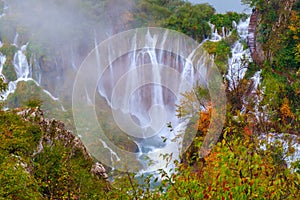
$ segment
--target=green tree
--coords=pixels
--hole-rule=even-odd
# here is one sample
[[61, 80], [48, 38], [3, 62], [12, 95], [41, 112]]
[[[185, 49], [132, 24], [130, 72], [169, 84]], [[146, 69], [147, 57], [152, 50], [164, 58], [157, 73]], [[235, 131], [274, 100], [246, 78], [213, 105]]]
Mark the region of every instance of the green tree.
[[215, 10], [214, 8], [207, 4], [201, 4], [193, 5], [189, 3], [185, 3], [185, 4], [175, 9], [172, 15], [168, 18], [167, 18], [163, 24], [164, 27], [172, 29], [178, 31], [187, 35], [198, 41], [201, 41], [209, 35], [211, 30], [209, 25], [208, 24], [210, 17], [214, 14]]

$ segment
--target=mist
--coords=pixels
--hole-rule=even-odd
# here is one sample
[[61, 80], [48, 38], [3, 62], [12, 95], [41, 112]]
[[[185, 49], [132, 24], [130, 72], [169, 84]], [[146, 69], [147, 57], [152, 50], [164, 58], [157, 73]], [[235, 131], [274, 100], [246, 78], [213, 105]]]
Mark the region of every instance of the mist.
[[77, 52], [80, 47], [84, 52], [91, 49], [94, 45], [95, 39], [99, 42], [104, 39], [123, 29], [122, 24], [122, 14], [131, 10], [133, 6], [132, 0], [47, 0], [6, 0], [6, 4], [8, 5], [8, 9], [6, 18], [8, 19], [11, 27], [15, 27], [15, 31], [21, 35], [22, 33], [24, 39], [21, 38], [20, 44], [21, 43], [29, 42], [25, 40], [31, 40], [47, 47], [56, 48], [66, 48], [66, 46], [71, 45]]
[[13, 39], [17, 32], [19, 35], [17, 45], [20, 46], [28, 43], [30, 48], [38, 55], [37, 64], [41, 66], [42, 81], [41, 86], [48, 90], [55, 95], [63, 95], [71, 87], [75, 72], [79, 67], [82, 61], [95, 46], [95, 43], [98, 43], [116, 33], [128, 28], [127, 23], [122, 16], [131, 11], [134, 5], [133, 0], [3, 0], [7, 6], [6, 16], [0, 20], [6, 20], [6, 27], [2, 25], [1, 29], [1, 39], [8, 38], [9, 42], [13, 44]]

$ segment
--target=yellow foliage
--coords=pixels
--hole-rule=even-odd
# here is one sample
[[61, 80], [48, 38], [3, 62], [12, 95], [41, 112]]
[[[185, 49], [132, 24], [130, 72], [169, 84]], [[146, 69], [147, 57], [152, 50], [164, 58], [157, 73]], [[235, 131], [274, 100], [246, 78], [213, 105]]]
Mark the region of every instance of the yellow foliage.
[[284, 98], [284, 100], [280, 108], [280, 112], [284, 119], [285, 120], [287, 118], [294, 118], [294, 116], [290, 109], [289, 102], [290, 101], [286, 98]]
[[198, 106], [198, 100], [195, 94], [194, 95], [194, 91], [189, 91], [191, 92], [186, 92], [182, 94], [183, 98], [180, 101], [180, 105], [177, 105], [177, 117], [180, 118], [186, 117], [190, 115], [191, 113], [192, 115], [200, 108], [196, 107]]
[[291, 12], [290, 21], [290, 25], [288, 27], [291, 32], [292, 32], [292, 37], [294, 41], [295, 39], [296, 44], [295, 51], [296, 56], [299, 62], [300, 62], [300, 42], [299, 38], [300, 32], [300, 20], [297, 12], [293, 11]]

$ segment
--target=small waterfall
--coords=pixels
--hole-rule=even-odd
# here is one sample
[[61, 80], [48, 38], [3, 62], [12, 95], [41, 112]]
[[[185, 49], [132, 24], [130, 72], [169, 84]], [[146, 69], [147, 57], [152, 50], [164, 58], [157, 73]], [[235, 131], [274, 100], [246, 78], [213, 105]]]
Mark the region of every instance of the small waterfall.
[[14, 93], [17, 87], [17, 83], [21, 81], [26, 81], [33, 80], [30, 76], [30, 72], [31, 70], [24, 52], [26, 49], [27, 45], [24, 45], [15, 53], [13, 61], [14, 68], [17, 76], [17, 79], [14, 81], [10, 81], [8, 84], [8, 90], [2, 94], [4, 100], [7, 99], [8, 95]]
[[25, 55], [24, 52], [26, 49], [27, 45], [23, 45], [20, 50], [17, 51], [14, 57], [13, 63], [14, 65], [17, 76], [17, 79], [24, 79], [22, 80], [27, 81], [31, 74], [31, 68], [30, 68]]
[[75, 55], [73, 46], [71, 46], [71, 51], [70, 49], [71, 53], [71, 57], [70, 55], [71, 59], [70, 57], [71, 61], [71, 65], [75, 71], [76, 69], [77, 71], [77, 68], [75, 60]]
[[12, 45], [17, 46], [18, 46], [17, 42], [18, 44], [18, 39], [19, 35], [18, 32], [16, 32], [15, 37], [14, 37]]
[[[208, 25], [210, 26], [211, 30], [211, 34], [209, 38], [209, 40], [215, 42], [220, 41], [224, 38], [229, 36], [231, 34], [230, 30], [224, 27], [221, 28], [221, 36], [218, 31], [218, 30], [215, 25], [209, 22]], [[232, 27], [233, 29], [237, 28], [237, 24], [234, 20], [232, 23]]]
[[5, 64], [6, 60], [6, 56], [4, 55], [0, 52], [0, 73], [3, 77], [2, 73], [3, 69], [3, 65]]
[[218, 34], [218, 31], [214, 24], [209, 23], [209, 25], [211, 29], [211, 33], [210, 40], [213, 41], [218, 41], [222, 40], [223, 37], [222, 36]]
[[87, 104], [92, 106], [93, 104], [93, 103], [90, 97], [89, 98], [89, 94], [86, 88], [85, 89], [87, 101]]
[[120, 161], [120, 159], [116, 152], [115, 152], [110, 148], [108, 146], [105, 141], [104, 141], [100, 139], [99, 139], [102, 144], [104, 148], [109, 150], [111, 155], [111, 163], [113, 164], [117, 162], [118, 161]]
[[[158, 57], [156, 51], [155, 53], [155, 48], [157, 44], [157, 39], [155, 35], [153, 36], [152, 37], [149, 31], [148, 31], [146, 36], [148, 43], [146, 47], [147, 50], [150, 57], [150, 59], [152, 66], [152, 70], [153, 82], [156, 83], [161, 83], [161, 76], [160, 69], [158, 66], [158, 59], [161, 58], [162, 58], [162, 56]], [[152, 100], [152, 104], [155, 105], [155, 104], [159, 105], [163, 105], [164, 104], [163, 99], [163, 95], [153, 95], [154, 97]], [[154, 94], [163, 94], [162, 87], [158, 86], [154, 86]]]
[[236, 88], [239, 83], [240, 80], [245, 76], [247, 69], [247, 63], [243, 62], [243, 60], [250, 60], [251, 58], [250, 51], [248, 48], [244, 49], [243, 43], [241, 42], [246, 41], [248, 33], [248, 27], [250, 19], [251, 18], [246, 19], [248, 20], [242, 21], [237, 25], [237, 30], [240, 37], [241, 38], [237, 41], [236, 41], [231, 50], [232, 56], [229, 60], [228, 63], [228, 72], [226, 76], [228, 80], [229, 84], [229, 89], [231, 90], [235, 88]]
[[246, 112], [246, 107], [249, 103], [249, 99], [251, 99], [253, 101], [254, 105], [254, 111], [253, 113], [256, 118], [257, 121], [260, 122], [267, 121], [267, 115], [265, 112], [261, 112], [259, 109], [260, 105], [259, 105], [263, 98], [263, 92], [260, 87], [261, 81], [261, 70], [258, 70], [250, 80], [249, 85], [248, 83], [249, 92], [246, 93], [243, 97], [243, 106], [241, 110], [242, 114]]
[[[264, 134], [260, 136], [261, 141], [262, 140], [264, 140], [268, 143], [261, 146], [260, 147], [261, 149], [266, 150], [266, 145], [269, 144], [276, 144], [278, 145], [277, 141], [278, 141], [282, 144], [282, 148], [283, 152], [282, 156], [288, 167], [291, 167], [291, 163], [296, 161], [299, 160], [300, 156], [300, 145], [298, 141], [299, 140], [299, 136], [290, 134], [278, 133], [267, 133], [269, 134]], [[291, 156], [289, 152], [291, 147], [295, 149], [295, 151]]]
[[[58, 97], [54, 97], [50, 92], [44, 89], [43, 88], [43, 92], [47, 94], [51, 99], [55, 101], [59, 101], [59, 98]], [[38, 84], [35, 80], [34, 82], [38, 85]], [[62, 108], [62, 110], [63, 110], [63, 109]]]
[[[253, 111], [249, 112], [254, 115], [257, 121], [253, 123], [264, 123], [268, 121], [269, 117], [266, 110], [265, 109], [265, 105], [261, 107], [260, 103], [263, 99], [263, 96], [264, 92], [262, 88], [260, 88], [261, 82], [261, 70], [258, 70], [250, 80], [250, 84], [248, 86], [250, 90], [243, 98], [243, 100], [244, 104], [242, 109], [242, 113], [246, 113], [246, 107], [249, 103], [249, 99], [253, 100], [254, 106]], [[297, 161], [300, 157], [300, 145], [298, 141], [299, 140], [299, 136], [290, 134], [278, 133], [261, 133], [259, 137], [263, 140], [267, 140], [268, 145], [269, 144], [275, 144], [277, 140], [281, 142], [282, 143], [283, 151], [283, 155], [282, 155], [288, 166], [289, 167], [291, 167], [291, 163]], [[295, 149], [295, 153], [291, 155], [289, 155], [289, 148], [292, 147]], [[260, 147], [263, 149], [267, 149], [265, 145], [264, 145]], [[263, 109], [263, 111], [260, 110]]]
[[[16, 91], [18, 82], [25, 81], [25, 82], [29, 81], [33, 81], [35, 84], [39, 86], [40, 77], [38, 81], [37, 81], [32, 78], [32, 73], [33, 75], [32, 69], [32, 65], [29, 65], [27, 58], [25, 54], [28, 43], [22, 46], [21, 46], [19, 50], [15, 53], [13, 60], [13, 64], [17, 77], [17, 79], [8, 83], [8, 89], [2, 95], [2, 100], [6, 100], [9, 95], [15, 92]], [[4, 76], [2, 73], [3, 69], [3, 65], [4, 65], [6, 61], [6, 57], [2, 54], [0, 54], [0, 61], [1, 63], [0, 68], [0, 72], [2, 76]], [[60, 100], [59, 99], [53, 96], [49, 91], [45, 90], [43, 90], [49, 97], [56, 101]], [[13, 45], [16, 45], [17, 40], [16, 38]], [[17, 33], [15, 38], [19, 37]]]
[[32, 66], [36, 69], [32, 69], [32, 75], [33, 79], [35, 79], [38, 83], [40, 86], [42, 82], [42, 78], [41, 67], [39, 63], [36, 55], [34, 54], [31, 58], [30, 66]]
[[[228, 63], [228, 67], [227, 74], [226, 76], [229, 83], [229, 89], [231, 90], [238, 86], [240, 80], [244, 77], [248, 67], [246, 63], [243, 63], [243, 60], [251, 60], [250, 50], [248, 49], [244, 49], [244, 47], [243, 43], [246, 41], [248, 33], [248, 26], [251, 18], [247, 18], [245, 21], [241, 21], [237, 24], [234, 20], [232, 23], [232, 27], [237, 30], [238, 34], [240, 38], [239, 40], [235, 42], [231, 49], [231, 53], [232, 55], [230, 59], [229, 57]], [[213, 42], [217, 42], [231, 35], [231, 32], [230, 32], [223, 27], [222, 30], [222, 35], [219, 34], [218, 31], [213, 24], [209, 23], [209, 25], [211, 28], [211, 36], [209, 40]]]

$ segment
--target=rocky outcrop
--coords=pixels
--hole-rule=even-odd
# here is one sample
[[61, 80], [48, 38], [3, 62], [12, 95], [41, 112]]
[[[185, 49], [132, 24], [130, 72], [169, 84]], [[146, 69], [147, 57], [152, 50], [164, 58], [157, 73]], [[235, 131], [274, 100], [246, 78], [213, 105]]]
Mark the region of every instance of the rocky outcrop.
[[263, 68], [263, 62], [266, 60], [272, 61], [273, 53], [274, 49], [271, 45], [276, 43], [272, 42], [277, 39], [277, 35], [284, 31], [288, 24], [288, 22], [292, 9], [296, 2], [296, 0], [278, 0], [277, 2], [275, 1], [274, 5], [272, 3], [272, 1], [267, 1], [267, 5], [269, 6], [276, 6], [276, 14], [279, 18], [272, 22], [273, 23], [268, 22], [271, 26], [272, 33], [268, 36], [269, 43], [264, 44], [264, 49], [261, 45], [257, 40], [257, 36], [261, 33], [258, 33], [257, 29], [259, 24], [263, 21], [266, 13], [264, 10], [253, 9], [250, 19], [250, 23], [249, 24], [247, 42], [250, 49], [253, 60], [256, 64]]
[[103, 165], [98, 162], [97, 162], [92, 166], [91, 171], [92, 173], [98, 176], [100, 176], [104, 178], [106, 180], [108, 180], [108, 176], [106, 172], [106, 170]]
[[257, 32], [256, 34], [256, 29], [258, 22], [258, 18], [259, 14], [257, 10], [253, 10], [252, 14], [251, 14], [249, 26], [248, 31], [247, 43], [251, 53], [251, 56], [254, 62], [262, 68], [263, 66], [263, 62], [265, 59], [265, 57], [263, 51], [262, 52], [260, 45], [256, 42], [256, 38]]
[[[38, 108], [30, 108], [26, 109], [17, 109], [15, 110], [18, 115], [22, 117], [25, 121], [29, 121], [39, 125], [40, 129], [45, 133], [41, 138], [36, 150], [35, 151], [32, 156], [33, 157], [42, 152], [45, 144], [51, 146], [56, 139], [62, 141], [65, 147], [69, 147], [72, 149], [72, 153], [75, 154], [75, 150], [76, 151], [80, 150], [83, 154], [86, 159], [93, 159], [83, 144], [81, 140], [70, 131], [66, 129], [64, 123], [60, 121], [53, 119], [48, 119], [44, 117], [43, 111]], [[91, 173], [99, 178], [103, 178], [109, 184], [108, 178], [107, 171], [101, 163], [97, 162], [91, 167]]]

